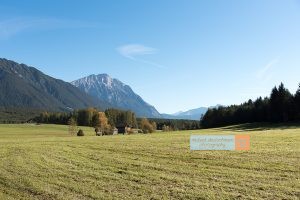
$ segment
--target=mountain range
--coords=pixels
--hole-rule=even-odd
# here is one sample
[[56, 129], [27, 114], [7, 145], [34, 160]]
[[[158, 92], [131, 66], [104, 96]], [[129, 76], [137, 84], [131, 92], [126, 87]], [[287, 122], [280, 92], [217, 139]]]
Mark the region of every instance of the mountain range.
[[109, 103], [112, 107], [121, 109], [126, 110], [130, 110], [134, 111], [137, 116], [142, 117], [147, 117], [160, 118], [161, 116], [159, 112], [151, 105], [146, 102], [138, 95], [131, 89], [131, 87], [123, 83], [117, 79], [112, 78], [106, 74], [99, 74], [97, 75], [92, 75], [76, 80], [70, 83], [72, 84], [91, 96]]
[[70, 111], [76, 109], [91, 107], [95, 107], [103, 110], [109, 108], [114, 108], [134, 111], [138, 117], [181, 119], [200, 120], [201, 115], [205, 114], [208, 109], [207, 107], [202, 107], [182, 112], [171, 114], [160, 114], [153, 106], [146, 102], [127, 85], [117, 79], [111, 77], [107, 74], [90, 75], [86, 77], [73, 81], [70, 83], [52, 77], [47, 75], [33, 67], [2, 58], [0, 58], [0, 108], [31, 109], [49, 111]]
[[209, 109], [206, 107], [201, 107], [199, 108], [193, 109], [186, 111], [180, 111], [176, 113], [172, 114], [162, 114], [163, 118], [172, 119], [183, 119], [196, 120], [200, 120], [201, 115], [207, 113], [205, 112]]
[[201, 107], [194, 109], [193, 109], [186, 111], [180, 111], [173, 114], [160, 114], [164, 117], [162, 118], [173, 119], [181, 119], [196, 120], [200, 120], [201, 116], [205, 114], [209, 108], [216, 108], [222, 106], [218, 104], [219, 105], [208, 107]]
[[71, 111], [69, 110], [91, 107], [95, 107], [103, 110], [107, 108], [117, 108], [125, 110], [130, 110], [136, 113], [137, 117], [150, 117], [157, 118], [161, 117], [158, 111], [152, 106], [144, 101], [139, 95], [135, 94], [129, 86], [116, 79], [112, 78], [106, 74], [92, 75], [69, 83], [62, 80], [56, 79], [43, 73], [35, 68], [9, 60], [0, 57], [0, 108], [7, 108], [32, 109], [48, 111]]

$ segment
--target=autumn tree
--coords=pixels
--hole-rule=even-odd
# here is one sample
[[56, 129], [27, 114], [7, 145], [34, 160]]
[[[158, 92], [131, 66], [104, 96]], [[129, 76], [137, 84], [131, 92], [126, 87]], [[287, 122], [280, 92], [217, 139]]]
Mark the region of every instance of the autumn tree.
[[101, 128], [106, 128], [104, 127], [108, 126], [108, 120], [104, 112], [98, 112], [99, 126]]
[[154, 129], [153, 124], [151, 124], [147, 118], [143, 118], [140, 123], [140, 128], [142, 129], [143, 133], [150, 133], [154, 132]]
[[154, 132], [157, 128], [157, 126], [156, 122], [152, 121], [151, 124], [152, 125]]
[[68, 121], [68, 131], [70, 135], [75, 135], [77, 131], [77, 124], [74, 118], [72, 116]]
[[103, 134], [107, 135], [112, 134], [112, 128], [110, 124], [109, 125], [108, 120], [104, 112], [99, 112], [97, 113], [98, 117], [98, 129], [100, 129]]

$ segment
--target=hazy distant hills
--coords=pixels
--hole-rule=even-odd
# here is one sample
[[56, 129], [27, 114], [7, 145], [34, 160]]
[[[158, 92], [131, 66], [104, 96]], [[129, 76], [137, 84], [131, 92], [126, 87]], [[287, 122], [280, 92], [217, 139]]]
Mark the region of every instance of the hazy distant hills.
[[190, 110], [183, 112], [179, 112], [172, 114], [162, 114], [164, 118], [173, 119], [185, 119], [196, 120], [200, 120], [201, 115], [207, 113], [205, 112], [209, 109], [206, 107], [201, 107], [199, 108], [198, 108]]
[[71, 82], [72, 84], [88, 94], [99, 99], [109, 103], [114, 107], [126, 110], [130, 110], [136, 113], [137, 116], [141, 117], [145, 117], [160, 118], [161, 116], [159, 112], [151, 105], [146, 102], [138, 95], [131, 89], [131, 87], [123, 83], [117, 79], [112, 78], [106, 74], [100, 74], [96, 75], [91, 75]]
[[200, 117], [206, 113], [208, 109], [208, 108], [212, 108], [222, 106], [220, 105], [215, 105], [217, 106], [207, 107], [201, 107], [194, 109], [189, 110], [184, 112], [182, 111], [172, 114], [163, 114], [161, 115], [165, 118], [172, 119], [183, 119], [196, 120], [200, 120]]
[[93, 98], [72, 85], [72, 84], [53, 78], [32, 67], [30, 67], [24, 64], [19, 64], [13, 61], [4, 59], [0, 59], [0, 107], [5, 108], [29, 108], [54, 111], [63, 111], [80, 108], [85, 108], [90, 106], [99, 107], [107, 107], [109, 104]]

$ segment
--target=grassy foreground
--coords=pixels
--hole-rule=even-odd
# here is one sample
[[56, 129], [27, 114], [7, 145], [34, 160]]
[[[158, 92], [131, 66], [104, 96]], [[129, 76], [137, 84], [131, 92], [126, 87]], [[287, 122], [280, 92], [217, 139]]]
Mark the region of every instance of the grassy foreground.
[[[67, 126], [51, 125], [0, 125], [0, 199], [299, 199], [300, 193], [300, 127], [286, 127], [256, 128], [244, 126], [235, 126], [218, 129], [150, 134], [146, 135], [126, 135], [95, 137], [92, 128], [84, 128], [85, 133], [90, 135], [85, 137], [68, 136]], [[191, 134], [251, 134], [251, 150], [246, 152], [240, 151], [199, 151], [189, 152], [189, 138]]]

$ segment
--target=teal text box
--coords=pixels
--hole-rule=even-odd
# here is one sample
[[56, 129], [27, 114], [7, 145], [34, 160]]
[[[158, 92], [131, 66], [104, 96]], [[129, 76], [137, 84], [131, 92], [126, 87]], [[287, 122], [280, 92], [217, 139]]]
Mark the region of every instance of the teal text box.
[[191, 135], [190, 138], [190, 150], [235, 150], [235, 136], [233, 135]]

